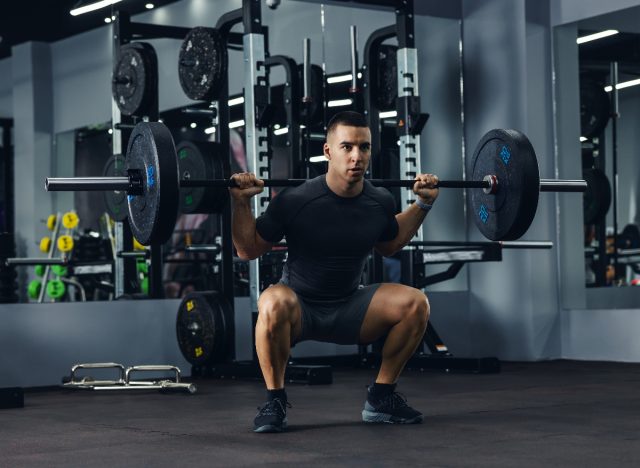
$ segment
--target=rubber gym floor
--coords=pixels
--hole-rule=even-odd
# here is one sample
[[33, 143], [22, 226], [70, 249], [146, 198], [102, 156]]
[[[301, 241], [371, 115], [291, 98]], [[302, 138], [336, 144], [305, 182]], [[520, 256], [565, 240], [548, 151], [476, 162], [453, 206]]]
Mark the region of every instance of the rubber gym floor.
[[263, 385], [257, 381], [199, 380], [196, 395], [176, 394], [78, 391], [55, 389], [35, 389], [25, 392], [25, 408], [0, 410], [0, 466], [5, 467], [107, 467], [283, 466], [407, 466], [504, 467], [552, 466], [601, 467], [640, 466], [640, 364], [553, 361], [536, 363], [504, 363], [501, 374], [457, 374], [404, 372], [397, 389], [406, 395], [410, 404], [426, 414], [423, 425], [369, 425], [359, 421], [367, 384], [374, 377], [374, 370], [334, 369], [334, 384], [323, 386], [289, 385], [289, 431], [281, 434], [256, 434], [251, 431], [256, 408], [264, 399]]

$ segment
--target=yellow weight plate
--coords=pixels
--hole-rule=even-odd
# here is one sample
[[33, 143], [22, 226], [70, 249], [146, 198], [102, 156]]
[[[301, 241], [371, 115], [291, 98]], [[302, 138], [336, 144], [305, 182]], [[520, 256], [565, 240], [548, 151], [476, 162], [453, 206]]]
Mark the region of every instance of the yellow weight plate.
[[46, 236], [41, 239], [41, 240], [39, 244], [40, 251], [44, 253], [48, 253], [50, 251], [51, 245], [51, 238], [50, 238]]
[[66, 229], [73, 229], [78, 226], [79, 220], [78, 215], [74, 212], [68, 212], [64, 214], [62, 219], [63, 225]]
[[133, 241], [133, 246], [134, 250], [143, 250], [146, 248], [141, 244], [135, 238], [134, 236]]
[[46, 222], [47, 228], [51, 231], [53, 231], [55, 227], [57, 218], [57, 215], [53, 214], [49, 215]]
[[74, 245], [74, 241], [72, 237], [68, 235], [64, 235], [59, 237], [57, 244], [59, 250], [66, 253], [72, 250]]

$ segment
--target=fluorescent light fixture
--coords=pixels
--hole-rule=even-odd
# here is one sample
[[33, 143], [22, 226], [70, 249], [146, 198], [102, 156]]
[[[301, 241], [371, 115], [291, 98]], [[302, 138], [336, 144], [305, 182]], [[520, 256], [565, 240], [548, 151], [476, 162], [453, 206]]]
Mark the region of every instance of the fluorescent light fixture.
[[109, 17], [105, 17], [104, 20], [104, 22], [108, 24], [112, 22], [112, 19]]
[[[629, 81], [621, 82], [616, 85], [616, 89], [621, 89], [626, 88], [631, 86], [640, 85], [640, 79], [635, 79]], [[613, 88], [609, 85], [610, 86], [605, 86], [604, 90], [607, 92], [611, 92]]]
[[288, 127], [286, 127], [282, 128], [274, 129], [273, 134], [276, 135], [282, 135], [288, 133], [289, 130]]
[[607, 30], [581, 37], [577, 38], [577, 44], [581, 44], [595, 40], [614, 35], [619, 33], [619, 30]]
[[582, 136], [580, 136], [580, 142], [584, 142], [588, 140], [586, 137]]
[[329, 101], [327, 104], [328, 107], [334, 107], [347, 106], [352, 104], [353, 103], [352, 99], [341, 99], [343, 100], [339, 100]]
[[152, 3], [146, 3], [145, 6], [146, 9], [152, 9], [156, 6]]
[[329, 160], [323, 155], [318, 155], [320, 156], [313, 156], [309, 158], [309, 162], [316, 163], [321, 162], [325, 162]]
[[204, 133], [207, 134], [211, 134], [215, 132], [216, 131], [216, 127], [209, 127], [205, 129], [204, 128]]
[[393, 110], [392, 111], [380, 112], [379, 114], [379, 118], [381, 119], [388, 118], [392, 118], [397, 117], [397, 111]]
[[237, 120], [239, 121], [234, 121], [229, 123], [228, 126], [231, 129], [243, 126], [245, 125], [245, 121], [243, 120]]
[[198, 126], [197, 125], [195, 122], [192, 122], [190, 125], [191, 128], [194, 129]]
[[343, 82], [351, 81], [352, 79], [352, 74], [345, 74], [347, 75], [342, 75], [330, 77], [327, 78], [327, 83], [329, 84], [333, 84]]
[[102, 0], [97, 2], [96, 2], [77, 8], [70, 10], [70, 15], [75, 16], [97, 10], [120, 2], [122, 0]]
[[242, 104], [244, 103], [244, 97], [242, 96], [228, 100], [228, 106], [232, 106]]

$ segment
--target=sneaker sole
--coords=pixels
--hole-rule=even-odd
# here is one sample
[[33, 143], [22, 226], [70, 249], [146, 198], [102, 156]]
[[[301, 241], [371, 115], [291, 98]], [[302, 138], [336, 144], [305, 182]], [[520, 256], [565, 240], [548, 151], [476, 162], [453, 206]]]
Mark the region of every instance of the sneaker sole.
[[377, 423], [400, 424], [417, 424], [423, 422], [423, 414], [410, 419], [398, 418], [390, 414], [385, 413], [381, 413], [364, 410], [362, 412], [362, 418], [364, 422], [369, 423]]
[[272, 425], [265, 425], [255, 428], [254, 427], [254, 432], [259, 433], [279, 433], [284, 432], [287, 426], [286, 421], [284, 424], [280, 426]]

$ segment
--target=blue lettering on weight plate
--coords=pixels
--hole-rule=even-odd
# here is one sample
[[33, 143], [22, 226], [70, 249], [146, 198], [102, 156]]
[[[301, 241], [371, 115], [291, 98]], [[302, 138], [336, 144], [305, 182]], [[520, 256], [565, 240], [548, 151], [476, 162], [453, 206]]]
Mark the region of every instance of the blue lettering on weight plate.
[[511, 157], [511, 153], [509, 149], [505, 144], [500, 152], [500, 156], [506, 166], [509, 162]]
[[481, 205], [480, 209], [478, 213], [479, 216], [482, 222], [486, 224], [489, 217], [489, 215], [488, 211], [485, 206], [486, 205]]

